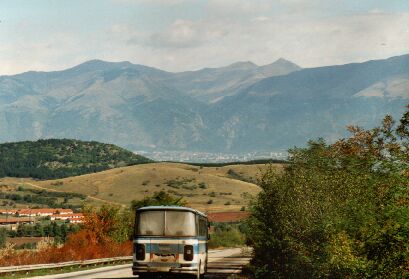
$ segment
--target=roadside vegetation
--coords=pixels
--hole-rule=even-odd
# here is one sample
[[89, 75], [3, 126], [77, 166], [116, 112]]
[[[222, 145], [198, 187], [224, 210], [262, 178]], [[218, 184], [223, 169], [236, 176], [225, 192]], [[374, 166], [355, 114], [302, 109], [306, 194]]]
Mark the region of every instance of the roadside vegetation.
[[212, 248], [229, 247], [241, 247], [245, 246], [246, 234], [245, 236], [246, 229], [246, 225], [241, 223], [229, 224], [231, 223], [212, 223], [213, 230], [210, 234], [211, 237], [209, 243], [209, 248], [214, 249]]
[[[7, 230], [4, 228], [0, 229], [0, 248], [5, 248], [7, 239], [18, 238], [52, 238], [54, 243], [58, 245], [66, 242], [70, 234], [76, 232], [80, 230], [80, 224], [72, 224], [63, 222], [49, 221], [45, 220], [36, 223], [35, 225], [25, 224], [20, 224], [17, 228], [17, 230]], [[37, 245], [36, 243], [26, 243], [14, 246], [15, 249], [35, 249]]]
[[256, 278], [407, 278], [409, 273], [409, 114], [408, 110], [397, 124], [389, 115], [385, 117], [380, 127], [369, 130], [365, 130], [357, 127], [348, 127], [352, 135], [329, 145], [322, 139], [309, 142], [307, 148], [296, 148], [289, 151], [289, 163], [282, 172], [278, 173], [272, 169], [266, 171], [259, 181], [262, 191], [252, 206], [252, 216], [248, 222], [247, 242], [254, 248], [254, 257], [252, 263], [252, 274]]
[[84, 174], [97, 172], [113, 168], [151, 162], [151, 160], [111, 144], [105, 144], [93, 141], [89, 142], [77, 140], [65, 139], [43, 139], [45, 140], [19, 142], [0, 144], [0, 177], [28, 177], [40, 179], [53, 179], [80, 175]]
[[[99, 209], [91, 208], [86, 208], [84, 214], [84, 223], [80, 226], [66, 233], [64, 238], [60, 238], [60, 242], [54, 241], [48, 241], [46, 237], [43, 242], [37, 243], [35, 249], [26, 249], [22, 250], [16, 249], [12, 244], [6, 244], [0, 251], [0, 266], [24, 265], [48, 263], [113, 257], [118, 256], [128, 256], [132, 254], [132, 247], [130, 237], [132, 230], [132, 220], [128, 210], [122, 210], [118, 207], [104, 206]], [[57, 225], [51, 225], [51, 228], [56, 232], [55, 238], [60, 236], [62, 227], [52, 228]], [[21, 230], [29, 228], [27, 226], [23, 226]], [[31, 230], [36, 228], [30, 226]]]

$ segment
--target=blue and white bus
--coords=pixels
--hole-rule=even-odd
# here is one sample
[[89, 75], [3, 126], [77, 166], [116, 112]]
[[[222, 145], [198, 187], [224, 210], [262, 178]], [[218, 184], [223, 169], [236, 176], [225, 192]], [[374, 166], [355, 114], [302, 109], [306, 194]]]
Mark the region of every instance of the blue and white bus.
[[151, 278], [160, 273], [165, 273], [188, 274], [195, 278], [203, 278], [207, 268], [208, 255], [209, 223], [206, 215], [196, 210], [190, 208], [177, 206], [148, 206], [137, 209], [135, 219], [133, 265], [132, 269], [134, 275], [139, 275], [140, 278]]

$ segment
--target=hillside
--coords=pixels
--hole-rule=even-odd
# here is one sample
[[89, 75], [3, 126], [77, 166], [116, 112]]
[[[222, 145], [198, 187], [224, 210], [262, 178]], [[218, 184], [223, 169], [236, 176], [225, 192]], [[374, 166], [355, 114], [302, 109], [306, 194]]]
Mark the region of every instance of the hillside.
[[[256, 195], [259, 191], [259, 187], [250, 182], [257, 180], [261, 170], [266, 169], [267, 165], [238, 165], [219, 167], [199, 167], [176, 163], [150, 163], [113, 169], [91, 174], [54, 180], [38, 181], [31, 179], [2, 178], [0, 182], [4, 187], [9, 187], [10, 191], [22, 187], [26, 189], [44, 189], [51, 191], [78, 193], [87, 196], [86, 204], [100, 205], [104, 203], [111, 203], [129, 206], [132, 200], [140, 200], [159, 191], [164, 191], [174, 196], [181, 197], [192, 207], [205, 211], [237, 211], [248, 204], [248, 195]], [[274, 167], [281, 171], [282, 166], [277, 163]]]
[[0, 142], [9, 142], [47, 138], [72, 138], [112, 143], [130, 150], [153, 151], [191, 151], [235, 153], [258, 151], [278, 151], [301, 145], [311, 139], [319, 137], [332, 141], [345, 135], [345, 125], [357, 124], [367, 128], [373, 127], [385, 113], [397, 117], [402, 113], [409, 100], [409, 54], [388, 59], [325, 67], [302, 69], [289, 61], [282, 59], [266, 66], [258, 66], [250, 62], [238, 62], [221, 68], [208, 68], [196, 71], [173, 73], [127, 62], [106, 62], [98, 60], [89, 61], [72, 68], [55, 72], [29, 72], [12, 76], [0, 76]]
[[268, 77], [284, 75], [297, 71], [301, 69], [298, 65], [284, 59], [280, 59], [270, 64], [259, 66], [249, 61], [245, 62], [237, 62], [227, 66], [219, 68], [206, 68], [201, 70], [178, 73], [168, 78], [164, 79], [168, 84], [182, 92], [199, 100], [208, 103], [214, 103], [228, 96], [235, 95], [240, 89], [245, 88], [258, 81]]
[[310, 139], [321, 137], [331, 142], [347, 135], [345, 127], [350, 124], [368, 128], [376, 126], [385, 114], [391, 114], [396, 120], [400, 117], [409, 101], [409, 55], [405, 55], [387, 59], [368, 62], [316, 68], [304, 69], [282, 76], [266, 78], [239, 92], [235, 95], [224, 99], [210, 108], [208, 112], [209, 118], [208, 123], [219, 123], [215, 127], [219, 136], [225, 138], [225, 144], [229, 149], [239, 151], [263, 149], [267, 150], [284, 149], [302, 145]]
[[133, 153], [124, 149], [111, 144], [107, 144], [67, 139], [46, 139], [48, 140], [29, 141], [0, 144], [0, 177], [29, 177], [41, 179], [50, 179], [81, 175], [119, 167], [150, 162], [152, 161], [147, 158]]

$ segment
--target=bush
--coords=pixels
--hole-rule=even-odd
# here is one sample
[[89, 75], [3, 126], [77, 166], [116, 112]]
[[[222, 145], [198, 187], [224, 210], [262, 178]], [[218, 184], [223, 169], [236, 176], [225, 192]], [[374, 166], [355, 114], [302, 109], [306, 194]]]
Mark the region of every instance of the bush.
[[214, 228], [214, 233], [212, 233], [209, 243], [209, 248], [228, 247], [241, 247], [245, 245], [245, 237], [244, 233], [240, 229], [240, 225], [234, 225], [226, 224], [220, 223], [222, 224], [216, 224]]
[[180, 198], [176, 198], [163, 191], [159, 191], [161, 192], [155, 192], [153, 196], [144, 198], [144, 199], [138, 201], [134, 200], [131, 203], [131, 207], [132, 211], [134, 211], [139, 208], [141, 207], [155, 205], [171, 205], [184, 206], [185, 202]]

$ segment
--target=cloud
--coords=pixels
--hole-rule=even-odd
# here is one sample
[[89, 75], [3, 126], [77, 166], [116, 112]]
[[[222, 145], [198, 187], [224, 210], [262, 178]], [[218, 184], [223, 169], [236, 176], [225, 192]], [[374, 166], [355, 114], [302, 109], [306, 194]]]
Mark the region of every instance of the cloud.
[[[196, 16], [173, 15], [170, 11], [167, 19], [158, 18], [154, 28], [144, 21], [131, 19], [111, 21], [94, 32], [85, 30], [69, 31], [35, 29], [32, 25], [27, 24], [10, 29], [9, 33], [4, 33], [0, 28], [0, 36], [4, 38], [0, 45], [1, 73], [13, 73], [29, 70], [49, 70], [60, 69], [94, 58], [115, 61], [127, 60], [135, 63], [148, 65], [171, 71], [180, 71], [221, 66], [238, 61], [252, 61], [260, 65], [269, 63], [281, 57], [288, 59], [304, 67], [311, 67], [358, 62], [409, 53], [409, 13], [394, 13], [372, 8], [365, 12], [350, 12], [342, 5], [342, 13], [338, 13], [335, 8], [331, 9], [325, 6], [328, 1], [316, 0], [253, 0], [208, 0], [202, 12]], [[180, 4], [180, 10], [189, 0], [166, 0], [167, 3]], [[158, 5], [154, 10], [161, 9], [161, 16], [165, 7], [159, 8], [161, 0], [154, 0]]]
[[409, 42], [408, 30], [409, 14], [366, 13], [349, 16], [342, 16], [322, 19], [302, 18], [295, 16], [261, 16], [250, 18], [246, 20], [232, 20], [228, 18], [211, 18], [195, 21], [177, 20], [166, 30], [145, 35], [146, 37], [131, 45], [128, 53], [147, 53], [142, 59], [138, 54], [134, 56], [138, 63], [144, 63], [174, 71], [220, 66], [243, 60], [250, 60], [260, 64], [267, 64], [280, 57], [284, 57], [304, 67], [310, 67], [363, 61], [384, 58], [409, 52], [408, 46]]
[[224, 30], [214, 22], [203, 22], [199, 21], [195, 22], [188, 20], [176, 20], [168, 29], [162, 32], [157, 32], [150, 35], [146, 42], [146, 45], [158, 48], [193, 48], [220, 39], [228, 34], [228, 30]]
[[113, 3], [116, 4], [136, 5], [144, 4], [147, 5], [151, 5], [168, 6], [172, 6], [179, 5], [183, 4], [187, 2], [191, 2], [194, 0], [112, 0]]

